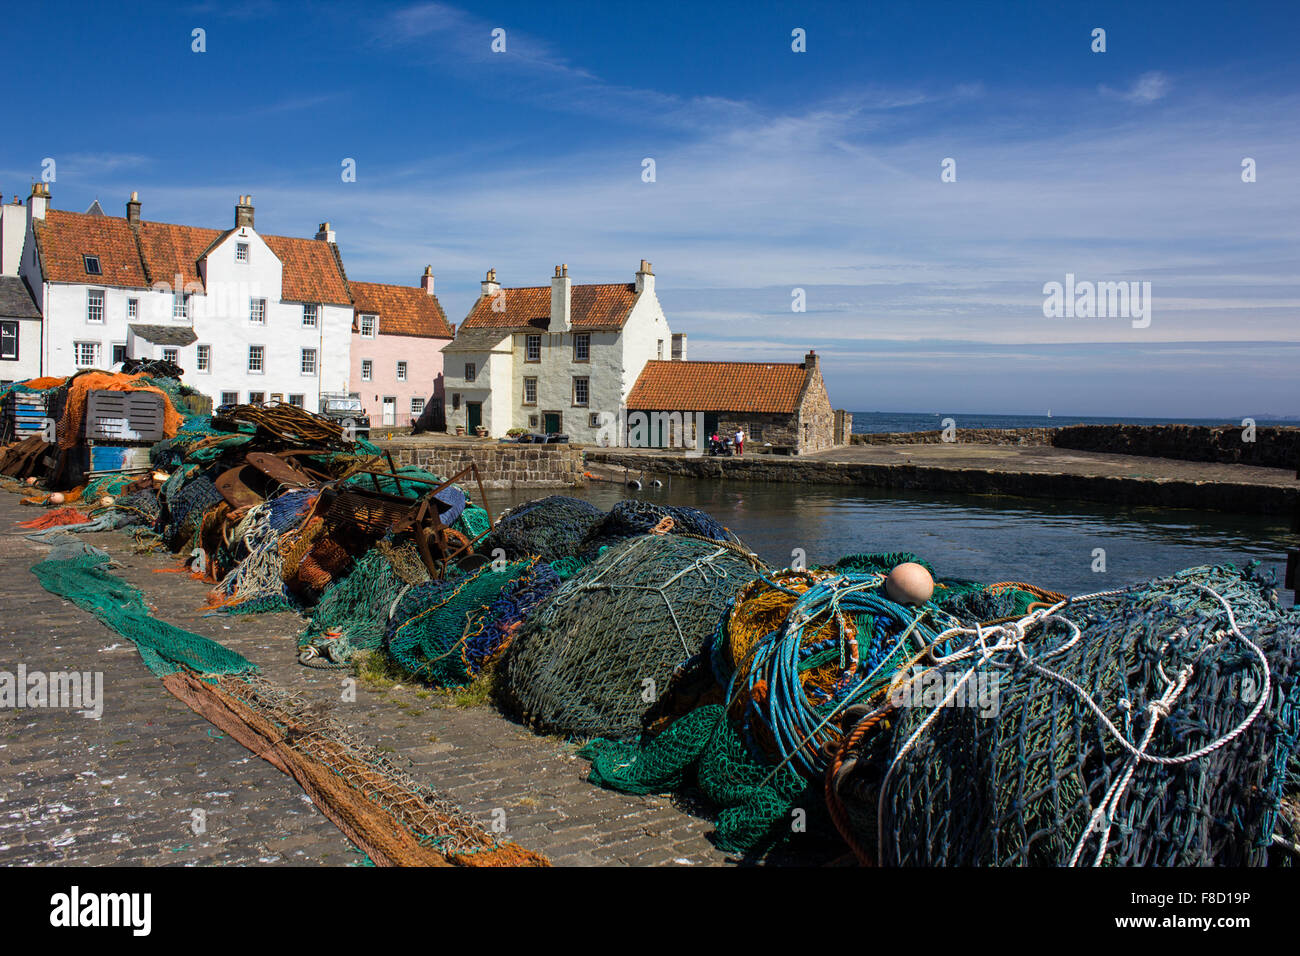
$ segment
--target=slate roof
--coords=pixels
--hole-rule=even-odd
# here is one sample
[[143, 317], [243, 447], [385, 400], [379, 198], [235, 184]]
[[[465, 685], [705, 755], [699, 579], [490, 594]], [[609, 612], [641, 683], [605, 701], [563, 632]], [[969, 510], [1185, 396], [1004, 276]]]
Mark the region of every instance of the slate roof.
[[41, 313], [25, 281], [20, 276], [0, 276], [0, 317], [11, 318], [41, 319]]
[[197, 336], [192, 328], [180, 326], [166, 326], [139, 324], [132, 324], [128, 327], [132, 333], [154, 344], [168, 346], [187, 346], [197, 341]]

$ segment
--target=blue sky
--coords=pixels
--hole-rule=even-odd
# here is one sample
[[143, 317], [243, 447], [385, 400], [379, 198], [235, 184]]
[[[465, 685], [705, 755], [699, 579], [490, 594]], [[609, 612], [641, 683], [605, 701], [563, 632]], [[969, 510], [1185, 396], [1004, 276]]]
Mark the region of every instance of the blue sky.
[[[575, 281], [630, 281], [641, 257], [651, 260], [673, 330], [689, 333], [691, 358], [797, 360], [810, 346], [822, 354], [833, 403], [853, 409], [1166, 416], [1300, 415], [1300, 14], [1293, 3], [808, 3], [280, 4], [235, 1], [194, 5], [44, 5], [29, 17], [11, 18], [7, 77], [10, 121], [0, 148], [0, 190], [25, 194], [46, 156], [57, 160], [54, 205], [81, 211], [95, 198], [118, 216], [130, 190], [139, 190], [146, 219], [224, 227], [238, 195], [252, 193], [261, 231], [310, 236], [324, 219], [334, 224], [351, 278], [414, 283], [427, 262], [452, 321], [467, 313], [488, 266], [508, 285], [546, 284], [555, 264], [566, 262]], [[1143, 330], [1120, 318], [1044, 318], [1042, 286], [1069, 273], [1081, 280], [1151, 282], [1152, 322]], [[957, 182], [940, 182], [940, 163], [955, 158]], [[1106, 29], [1107, 52], [1090, 51], [1093, 28]], [[1241, 182], [1242, 158], [1256, 160], [1257, 182]], [[806, 30], [807, 53], [791, 52], [793, 28]], [[807, 312], [791, 312], [792, 289], [805, 289]], [[193, 28], [206, 30], [206, 53], [191, 52]], [[495, 27], [506, 29], [506, 53], [490, 51]], [[341, 181], [342, 159], [356, 159], [356, 182]], [[642, 182], [643, 158], [655, 159], [656, 182]]]

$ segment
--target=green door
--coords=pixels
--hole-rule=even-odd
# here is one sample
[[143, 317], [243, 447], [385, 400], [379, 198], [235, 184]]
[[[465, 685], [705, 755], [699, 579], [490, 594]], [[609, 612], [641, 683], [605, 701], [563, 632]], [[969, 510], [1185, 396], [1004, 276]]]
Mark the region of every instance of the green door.
[[544, 413], [544, 432], [549, 435], [559, 433], [561, 424], [561, 417], [559, 413], [551, 412]]
[[467, 418], [468, 424], [467, 433], [471, 435], [476, 434], [476, 430], [482, 423], [482, 403], [478, 402], [467, 402]]

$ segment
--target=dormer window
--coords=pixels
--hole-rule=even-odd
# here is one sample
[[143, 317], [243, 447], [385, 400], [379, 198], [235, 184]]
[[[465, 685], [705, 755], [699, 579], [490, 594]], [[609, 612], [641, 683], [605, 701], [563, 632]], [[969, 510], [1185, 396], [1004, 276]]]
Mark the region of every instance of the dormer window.
[[359, 321], [359, 330], [361, 338], [375, 338], [377, 330], [377, 316], [372, 314], [361, 314]]
[[83, 263], [86, 274], [95, 276], [102, 275], [102, 270], [99, 256], [83, 254]]
[[249, 243], [243, 242], [236, 243], [235, 258], [237, 262], [249, 262]]

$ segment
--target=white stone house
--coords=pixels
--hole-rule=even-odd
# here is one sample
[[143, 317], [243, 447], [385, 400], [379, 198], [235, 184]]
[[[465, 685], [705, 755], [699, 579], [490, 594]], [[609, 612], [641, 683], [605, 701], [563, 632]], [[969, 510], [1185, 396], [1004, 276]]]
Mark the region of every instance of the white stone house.
[[567, 434], [573, 442], [596, 443], [604, 417], [616, 417], [625, 409], [626, 398], [648, 360], [667, 359], [684, 348], [684, 336], [673, 336], [655, 291], [655, 276], [644, 259], [632, 283], [572, 285], [566, 265], [557, 266], [550, 286], [502, 288], [491, 269], [481, 285], [481, 295], [443, 352], [448, 430], [461, 426], [472, 435], [481, 424], [490, 437], [503, 437], [510, 429]]
[[39, 375], [70, 375], [83, 368], [110, 368], [129, 357], [170, 359], [185, 369], [184, 380], [217, 403], [286, 400], [316, 411], [320, 393], [348, 391], [353, 306], [333, 234], [323, 229], [314, 240], [257, 233], [251, 197], [239, 197], [232, 228], [224, 230], [151, 222], [140, 218], [141, 205], [134, 192], [123, 217], [65, 212], [51, 208], [48, 186], [35, 183], [27, 208], [27, 235], [19, 271], [32, 290], [45, 321]]

